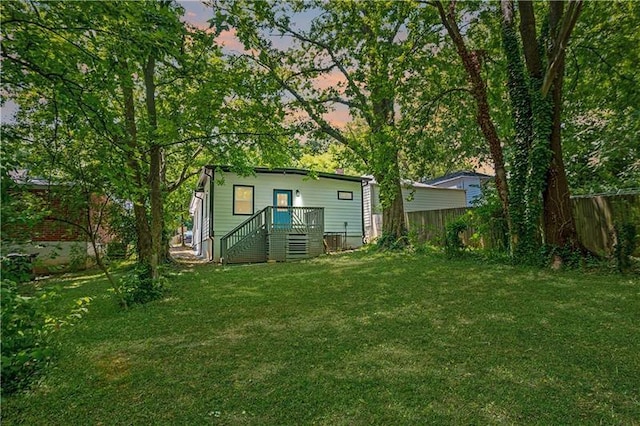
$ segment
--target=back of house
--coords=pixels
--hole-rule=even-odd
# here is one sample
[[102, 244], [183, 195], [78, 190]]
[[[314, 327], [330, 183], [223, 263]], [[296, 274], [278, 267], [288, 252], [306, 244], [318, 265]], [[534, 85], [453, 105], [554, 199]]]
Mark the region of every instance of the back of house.
[[466, 205], [469, 207], [473, 206], [474, 201], [482, 197], [482, 189], [485, 183], [493, 177], [482, 173], [467, 171], [460, 171], [458, 172], [450, 173], [442, 176], [424, 181], [424, 183], [434, 187], [456, 189], [462, 189], [466, 191]]
[[190, 205], [190, 212], [193, 217], [193, 246], [198, 255], [210, 261], [232, 263], [257, 262], [271, 260], [290, 260], [318, 255], [324, 252], [325, 244], [338, 249], [360, 247], [363, 241], [362, 200], [362, 188], [366, 178], [326, 173], [313, 173], [307, 170], [287, 168], [254, 168], [252, 174], [245, 176], [234, 172], [227, 166], [205, 166]]

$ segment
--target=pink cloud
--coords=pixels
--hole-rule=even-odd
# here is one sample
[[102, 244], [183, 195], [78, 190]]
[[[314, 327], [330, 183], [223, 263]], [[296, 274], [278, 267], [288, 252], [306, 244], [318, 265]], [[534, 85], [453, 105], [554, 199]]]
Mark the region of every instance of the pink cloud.
[[334, 70], [329, 74], [324, 74], [314, 79], [314, 86], [320, 90], [331, 88], [340, 88], [339, 92], [343, 94], [344, 88], [346, 85], [346, 79], [342, 73], [338, 70]]
[[[346, 125], [352, 121], [352, 119], [349, 113], [348, 107], [341, 105], [336, 105], [333, 111], [328, 112], [322, 116], [329, 124], [339, 129], [344, 129]], [[290, 110], [285, 119], [285, 121], [289, 123], [296, 122], [302, 122], [310, 120], [309, 116], [303, 109]]]
[[349, 113], [348, 107], [341, 105], [337, 105], [334, 110], [324, 115], [324, 118], [332, 125], [338, 128], [343, 129], [352, 119]]
[[240, 41], [237, 36], [237, 32], [234, 28], [230, 28], [232, 29], [222, 31], [215, 41], [219, 45], [230, 51], [246, 52], [243, 45]]

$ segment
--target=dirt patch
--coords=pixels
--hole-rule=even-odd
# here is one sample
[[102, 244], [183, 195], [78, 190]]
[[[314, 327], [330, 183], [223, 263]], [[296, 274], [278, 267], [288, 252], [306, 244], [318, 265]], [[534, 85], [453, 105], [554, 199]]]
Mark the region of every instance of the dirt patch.
[[207, 260], [197, 256], [191, 247], [187, 246], [171, 246], [170, 251], [171, 256], [176, 262], [181, 263], [190, 264], [207, 263]]

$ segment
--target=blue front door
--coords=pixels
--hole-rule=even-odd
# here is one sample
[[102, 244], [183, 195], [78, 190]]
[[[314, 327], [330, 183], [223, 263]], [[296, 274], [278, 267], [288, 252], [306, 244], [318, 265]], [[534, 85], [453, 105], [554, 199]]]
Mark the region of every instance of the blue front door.
[[275, 189], [273, 197], [273, 203], [275, 207], [273, 217], [274, 225], [278, 226], [282, 228], [287, 228], [291, 226], [291, 211], [290, 207], [292, 207], [292, 190], [283, 190]]

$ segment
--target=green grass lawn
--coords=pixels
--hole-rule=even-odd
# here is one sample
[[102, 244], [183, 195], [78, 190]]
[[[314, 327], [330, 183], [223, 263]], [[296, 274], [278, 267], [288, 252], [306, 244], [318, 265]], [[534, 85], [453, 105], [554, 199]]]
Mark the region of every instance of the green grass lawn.
[[60, 306], [71, 306], [72, 300], [86, 295], [94, 298], [84, 319], [61, 336], [63, 343], [54, 367], [34, 389], [2, 400], [3, 424], [53, 425], [98, 424], [329, 424], [333, 425], [410, 424], [640, 424], [640, 284], [638, 277], [545, 271], [470, 261], [451, 262], [435, 255], [353, 253], [294, 263], [223, 267], [209, 265], [185, 266], [171, 278], [171, 292], [165, 299], [124, 312], [118, 310], [99, 274], [60, 279], [64, 288]]

